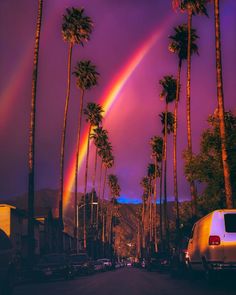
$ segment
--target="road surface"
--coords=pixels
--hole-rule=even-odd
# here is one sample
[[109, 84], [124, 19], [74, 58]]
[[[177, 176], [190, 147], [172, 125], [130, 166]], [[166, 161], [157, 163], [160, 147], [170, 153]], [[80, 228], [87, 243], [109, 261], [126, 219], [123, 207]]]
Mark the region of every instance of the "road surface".
[[236, 295], [236, 282], [229, 285], [230, 279], [227, 284], [223, 283], [213, 286], [209, 286], [203, 279], [199, 278], [192, 281], [185, 279], [173, 279], [167, 274], [162, 274], [155, 272], [151, 273], [141, 269], [129, 268], [119, 269], [119, 270], [96, 274], [91, 276], [82, 277], [69, 281], [53, 281], [45, 283], [33, 284], [18, 286], [15, 290], [14, 295], [46, 295], [50, 294], [63, 295], [186, 295], [214, 295]]

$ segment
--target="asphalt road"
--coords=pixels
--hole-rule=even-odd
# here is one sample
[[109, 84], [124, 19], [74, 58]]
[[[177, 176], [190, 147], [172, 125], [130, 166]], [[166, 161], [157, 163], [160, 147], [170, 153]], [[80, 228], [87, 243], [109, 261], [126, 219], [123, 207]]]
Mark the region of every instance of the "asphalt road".
[[119, 270], [96, 274], [91, 276], [82, 277], [69, 281], [53, 281], [45, 283], [35, 284], [31, 284], [19, 286], [15, 289], [14, 295], [45, 295], [49, 294], [64, 295], [186, 295], [211, 295], [227, 295], [236, 294], [236, 283], [229, 280], [227, 283], [215, 284], [214, 286], [210, 286], [203, 280], [205, 279], [197, 278], [192, 281], [185, 279], [173, 279], [167, 274], [162, 274], [154, 272], [150, 273], [144, 270], [132, 268], [119, 269]]

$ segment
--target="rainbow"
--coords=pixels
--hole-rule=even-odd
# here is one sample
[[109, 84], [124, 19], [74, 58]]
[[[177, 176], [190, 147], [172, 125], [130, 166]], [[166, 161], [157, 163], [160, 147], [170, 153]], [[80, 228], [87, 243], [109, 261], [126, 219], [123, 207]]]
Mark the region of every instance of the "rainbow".
[[[165, 27], [165, 23], [151, 34], [132, 56], [126, 64], [112, 81], [105, 91], [101, 98], [98, 102], [103, 106], [104, 112], [104, 117], [108, 114], [117, 98], [118, 98], [121, 91], [131, 76], [138, 66], [143, 60], [147, 54], [152, 48], [163, 33]], [[69, 163], [68, 169], [66, 173], [65, 189], [64, 198], [64, 203], [66, 209], [70, 200], [71, 192], [73, 190], [74, 182], [75, 156], [76, 152], [75, 149], [73, 155]], [[87, 144], [88, 128], [84, 132], [82, 138], [81, 143], [79, 165], [79, 170], [85, 158], [87, 148]]]
[[11, 75], [11, 76], [8, 83], [3, 90], [0, 95], [0, 130], [3, 130], [4, 128], [7, 124], [10, 119], [11, 110], [13, 109], [13, 106], [18, 94], [22, 87], [22, 86], [25, 82], [25, 77], [23, 73], [27, 72], [30, 67], [32, 63], [31, 59], [29, 59], [33, 50], [33, 45], [31, 41], [28, 46], [26, 48], [23, 54], [21, 59], [16, 68], [18, 69]]
[[[26, 82], [25, 77], [25, 73], [30, 73], [30, 69], [32, 70], [33, 61], [34, 43], [34, 39], [31, 39], [25, 48], [21, 58], [15, 70], [8, 81], [8, 83], [5, 87], [0, 94], [0, 130], [1, 132], [10, 120], [11, 116], [11, 112], [18, 97], [19, 97], [19, 93], [23, 86]], [[57, 15], [52, 10], [53, 16], [49, 19], [45, 19], [43, 11], [43, 21], [42, 25], [41, 32], [40, 48], [47, 44], [49, 38], [53, 33], [53, 28], [55, 27], [50, 24], [55, 23], [57, 19]], [[40, 55], [39, 57], [39, 63], [40, 61]]]

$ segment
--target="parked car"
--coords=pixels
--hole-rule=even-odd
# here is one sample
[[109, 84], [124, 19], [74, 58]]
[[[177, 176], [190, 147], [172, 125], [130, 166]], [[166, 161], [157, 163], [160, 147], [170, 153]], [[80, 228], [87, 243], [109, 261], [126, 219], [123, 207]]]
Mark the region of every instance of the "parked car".
[[51, 254], [43, 256], [42, 256], [38, 263], [34, 268], [33, 271], [33, 275], [35, 280], [43, 280], [55, 278], [71, 279], [74, 275], [74, 271], [68, 255], [64, 254]]
[[104, 263], [102, 261], [96, 260], [94, 263], [94, 271], [97, 272], [101, 272], [106, 270]]
[[71, 263], [73, 267], [75, 274], [79, 275], [84, 274], [92, 274], [94, 271], [94, 265], [92, 261], [86, 253], [81, 253], [79, 254], [75, 254], [70, 256]]
[[170, 259], [170, 271], [172, 276], [179, 276], [177, 277], [183, 276], [186, 274], [187, 268], [186, 261], [187, 249], [189, 238], [185, 236], [183, 236], [177, 247], [172, 249], [172, 253]]
[[150, 258], [150, 259], [147, 264], [147, 270], [150, 271], [155, 271], [160, 270], [160, 260], [159, 262], [158, 258]]
[[105, 268], [105, 270], [111, 270], [112, 268], [112, 263], [110, 259], [104, 258], [102, 259], [98, 259], [99, 262], [102, 262]]
[[121, 268], [124, 268], [125, 267], [125, 263], [122, 259], [122, 261], [120, 261]]
[[136, 261], [133, 263], [133, 267], [137, 268], [141, 268], [141, 263], [142, 262]]
[[147, 263], [146, 259], [142, 259], [141, 264], [141, 268], [145, 268], [144, 269], [147, 267]]
[[206, 276], [210, 280], [215, 278], [217, 274], [227, 271], [231, 272], [236, 271], [236, 209], [226, 210], [217, 210], [202, 218], [194, 224], [189, 242], [188, 243], [186, 258], [187, 265], [189, 270], [196, 270], [204, 272]]
[[0, 294], [3, 295], [8, 295], [12, 294], [14, 285], [15, 276], [14, 257], [12, 247], [10, 240], [4, 231], [0, 230]]
[[116, 269], [123, 268], [125, 265], [123, 261], [115, 261], [114, 264], [114, 268]]
[[156, 257], [151, 257], [147, 262], [146, 267], [148, 271], [160, 271], [160, 272], [168, 270], [170, 265], [170, 259], [169, 255], [165, 252], [159, 252], [154, 256]]

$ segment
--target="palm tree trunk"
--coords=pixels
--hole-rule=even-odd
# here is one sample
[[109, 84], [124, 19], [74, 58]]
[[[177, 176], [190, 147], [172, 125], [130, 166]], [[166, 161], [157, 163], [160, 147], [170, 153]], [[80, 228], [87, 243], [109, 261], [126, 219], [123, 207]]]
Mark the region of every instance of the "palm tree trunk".
[[145, 203], [143, 199], [142, 214], [142, 248], [144, 249], [146, 248], [145, 241]]
[[105, 218], [105, 210], [102, 215], [102, 254], [104, 258], [105, 255], [105, 229], [106, 225]]
[[94, 201], [95, 185], [96, 179], [97, 163], [98, 155], [98, 151], [96, 147], [95, 157], [94, 170], [92, 182], [92, 194], [91, 209], [91, 218], [90, 222], [92, 226], [93, 225], [94, 217], [94, 212], [93, 208], [94, 204], [93, 205]]
[[102, 197], [102, 211], [103, 217], [102, 232], [102, 240], [104, 244], [105, 242], [105, 209], [104, 211], [105, 207], [104, 201], [105, 193], [106, 184], [107, 172], [107, 167], [105, 167], [104, 180], [103, 186]]
[[174, 193], [176, 208], [176, 225], [177, 241], [179, 238], [179, 227], [180, 223], [179, 210], [179, 204], [178, 191], [177, 172], [177, 138], [178, 118], [178, 106], [180, 90], [180, 78], [181, 74], [182, 60], [180, 59], [179, 61], [177, 78], [177, 82], [176, 97], [175, 101], [174, 118], [174, 126], [173, 145], [173, 160], [174, 180]]
[[111, 246], [112, 242], [112, 235], [113, 225], [112, 227], [113, 223], [113, 216], [114, 204], [113, 199], [111, 205], [111, 210], [110, 214], [111, 214], [109, 226], [109, 243]]
[[224, 106], [223, 81], [222, 75], [222, 71], [221, 48], [220, 26], [219, 7], [219, 0], [214, 0], [215, 26], [215, 35], [216, 57], [216, 63], [217, 85], [217, 90], [218, 108], [220, 127], [221, 148], [224, 179], [225, 184], [226, 202], [226, 207], [229, 209], [233, 208], [232, 190], [230, 178], [230, 172], [228, 160], [227, 148], [226, 133], [225, 122], [224, 113], [225, 115]]
[[76, 155], [75, 174], [75, 191], [74, 208], [75, 212], [74, 229], [74, 233], [76, 244], [76, 251], [78, 254], [78, 245], [79, 231], [78, 222], [79, 224], [78, 207], [78, 194], [77, 190], [78, 178], [78, 170], [80, 151], [80, 142], [81, 134], [82, 116], [83, 106], [84, 90], [81, 91], [80, 104], [79, 112], [78, 125], [77, 144]]
[[42, 16], [43, 0], [38, 0], [38, 10], [36, 30], [35, 41], [34, 55], [33, 66], [32, 85], [31, 108], [30, 119], [29, 140], [28, 163], [28, 256], [30, 261], [32, 261], [34, 254], [35, 247], [34, 240], [34, 185], [35, 151], [35, 142], [36, 108], [36, 99], [37, 85], [38, 67], [38, 63], [39, 47], [41, 28]]
[[102, 209], [101, 197], [101, 193], [102, 177], [102, 165], [103, 163], [101, 159], [100, 174], [99, 183], [98, 198], [98, 204], [97, 209], [98, 207], [97, 214], [97, 229], [98, 231], [99, 216], [99, 207], [101, 211]]
[[[187, 99], [187, 131], [188, 147], [188, 151], [191, 157], [192, 155], [192, 143], [191, 122], [191, 40], [192, 20], [192, 12], [191, 8], [188, 8], [188, 39], [187, 60], [187, 89], [186, 87], [187, 93], [186, 97]], [[197, 201], [196, 190], [195, 186], [194, 181], [190, 181], [190, 188], [192, 203], [192, 212], [193, 216], [197, 216]]]
[[84, 196], [83, 219], [83, 233], [84, 245], [84, 249], [88, 248], [87, 247], [87, 239], [86, 222], [86, 201], [87, 187], [88, 169], [89, 158], [90, 142], [91, 129], [91, 125], [90, 124], [89, 129], [87, 144], [87, 148], [86, 161], [85, 172], [84, 189]]
[[109, 239], [110, 241], [109, 240], [110, 248], [110, 257], [112, 261], [113, 259], [113, 236], [114, 220], [113, 216], [114, 214], [114, 198], [112, 201], [111, 214], [110, 229]]
[[[159, 218], [160, 226], [160, 239], [162, 243], [163, 241], [163, 220], [162, 199], [162, 193], [163, 177], [163, 160], [161, 161], [160, 174], [160, 198], [159, 211], [160, 217], [159, 215], [160, 220]], [[164, 144], [163, 147], [162, 156], [163, 158], [164, 148]]]
[[149, 196], [149, 240], [151, 244], [152, 241], [152, 181], [150, 181]]
[[158, 252], [157, 237], [157, 223], [156, 225], [157, 221], [157, 172], [158, 166], [157, 159], [155, 156], [155, 171], [154, 194], [154, 208], [153, 217], [153, 221], [154, 227], [153, 225], [154, 235], [154, 240], [155, 248], [155, 252]]
[[165, 117], [164, 138], [164, 209], [164, 222], [165, 240], [165, 247], [169, 248], [169, 227], [168, 222], [167, 203], [167, 120], [168, 108], [168, 104], [166, 103]]
[[63, 236], [62, 234], [64, 226], [63, 221], [63, 204], [64, 184], [64, 162], [65, 146], [66, 130], [67, 122], [67, 118], [69, 102], [70, 94], [71, 74], [71, 65], [72, 51], [73, 45], [71, 42], [69, 45], [68, 55], [67, 80], [67, 89], [65, 105], [64, 112], [63, 126], [62, 135], [61, 147], [60, 154], [60, 188], [59, 215], [59, 219], [61, 228], [60, 233], [60, 241], [59, 246], [61, 252], [63, 249]]
[[136, 254], [137, 259], [139, 259], [141, 255], [140, 256], [141, 251], [140, 246], [140, 228], [139, 219], [138, 221], [138, 226], [137, 239], [137, 243], [136, 241], [137, 245], [137, 249]]

